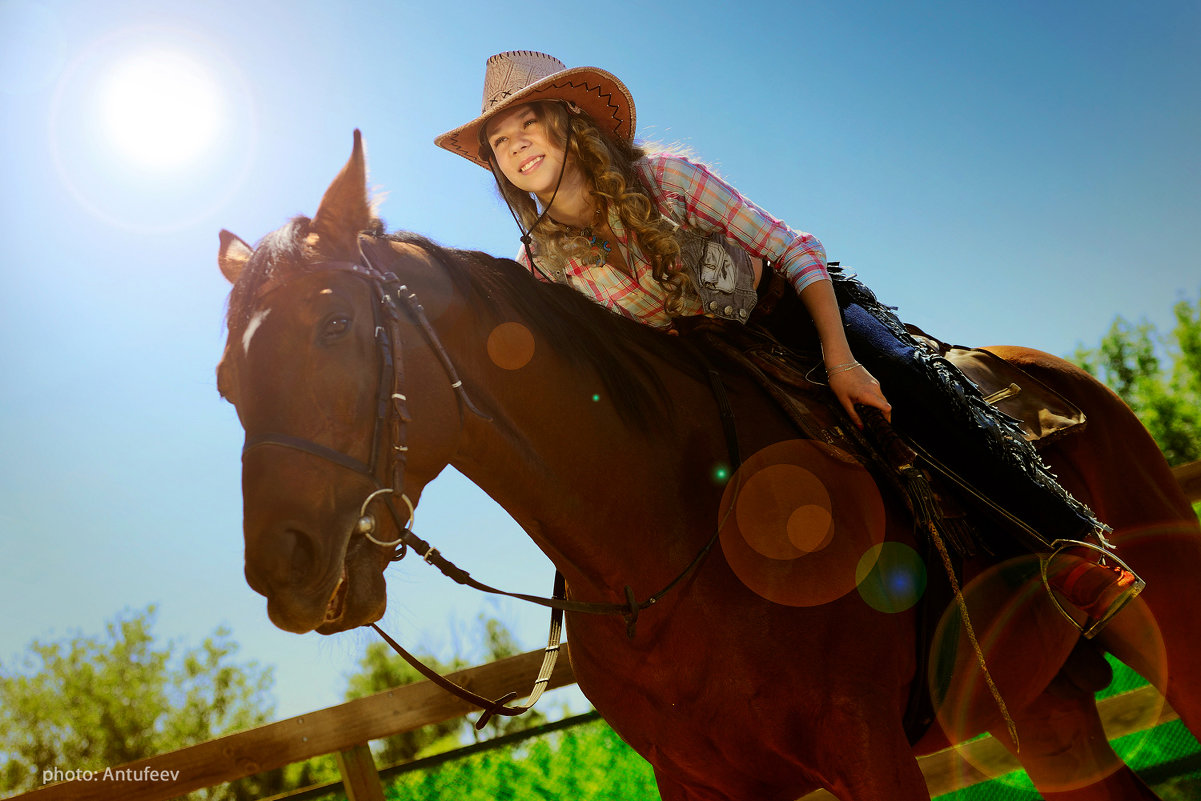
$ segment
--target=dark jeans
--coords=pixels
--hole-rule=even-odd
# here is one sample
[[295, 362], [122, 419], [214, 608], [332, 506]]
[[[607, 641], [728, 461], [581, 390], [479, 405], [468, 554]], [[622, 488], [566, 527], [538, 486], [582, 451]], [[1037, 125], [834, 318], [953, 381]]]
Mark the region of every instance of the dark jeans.
[[[907, 342], [864, 307], [838, 294], [848, 340], [855, 356], [881, 384], [882, 391], [892, 405], [892, 425], [903, 436], [916, 443], [984, 495], [1038, 532], [1044, 540], [1082, 539], [1096, 528], [1097, 522], [1088, 510], [1068, 495], [1049, 472], [1031, 446], [992, 408], [978, 399], [979, 392], [963, 374], [942, 359], [937, 372], [929, 364], [931, 357]], [[818, 338], [811, 321], [796, 293], [788, 293], [760, 322], [786, 345], [812, 351]], [[975, 394], [974, 403], [966, 397]]]

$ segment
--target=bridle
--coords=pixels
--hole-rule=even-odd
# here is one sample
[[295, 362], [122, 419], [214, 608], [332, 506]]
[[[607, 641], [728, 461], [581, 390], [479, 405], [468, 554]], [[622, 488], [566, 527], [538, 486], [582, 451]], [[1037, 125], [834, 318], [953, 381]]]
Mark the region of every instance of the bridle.
[[[364, 255], [363, 263], [344, 261], [317, 262], [299, 274], [343, 272], [362, 277], [372, 292], [373, 329], [379, 368], [374, 424], [369, 463], [314, 441], [284, 433], [272, 432], [258, 434], [246, 440], [242, 455], [263, 446], [287, 447], [320, 458], [368, 478], [376, 487], [363, 500], [354, 530], [379, 546], [397, 548], [392, 561], [401, 559], [412, 542], [415, 507], [405, 491], [405, 471], [407, 464], [407, 425], [410, 421], [407, 397], [403, 392], [404, 365], [398, 328], [401, 320], [400, 304], [419, 327], [447, 373], [460, 405], [460, 415], [464, 409], [486, 421], [492, 420], [478, 408], [467, 394], [452, 361], [431, 325], [417, 296], [393, 275], [376, 269]], [[396, 540], [386, 542], [376, 538], [377, 521], [368, 509], [378, 500], [384, 504], [400, 532]], [[288, 278], [268, 282], [256, 294], [257, 301], [281, 286]], [[390, 481], [380, 481], [380, 472], [390, 473]], [[397, 508], [397, 501], [406, 507], [403, 517]], [[419, 549], [423, 557], [427, 555], [427, 549]]]
[[[485, 421], [492, 420], [472, 402], [453, 363], [415, 293], [391, 273], [376, 268], [370, 255], [381, 248], [392, 249], [363, 234], [359, 240], [361, 262], [343, 261], [318, 262], [297, 273], [270, 279], [255, 293], [256, 302], [294, 277], [326, 272], [344, 272], [361, 277], [371, 287], [374, 331], [379, 370], [370, 461], [366, 462], [319, 443], [286, 433], [269, 432], [247, 437], [241, 455], [263, 447], [284, 447], [308, 454], [367, 477], [375, 486], [363, 500], [354, 530], [378, 546], [396, 548], [390, 561], [400, 561], [409, 549], [456, 582], [481, 591], [538, 604], [552, 610], [549, 638], [539, 675], [525, 705], [507, 706], [518, 694], [514, 692], [491, 701], [441, 676], [410, 653], [374, 624], [370, 624], [390, 646], [426, 678], [484, 710], [475, 727], [481, 730], [494, 715], [516, 716], [532, 708], [548, 685], [560, 650], [563, 612], [621, 616], [626, 620], [628, 637], [633, 638], [639, 613], [657, 603], [703, 563], [717, 541], [721, 527], [717, 526], [712, 536], [680, 574], [659, 591], [639, 602], [630, 586], [624, 588], [626, 603], [601, 603], [567, 600], [563, 575], [557, 572], [551, 598], [501, 590], [477, 581], [413, 532], [415, 506], [405, 491], [405, 469], [407, 465], [407, 425], [411, 420], [404, 388], [404, 365], [399, 328], [403, 315], [417, 326], [446, 373], [458, 401], [461, 421], [465, 410]], [[732, 411], [717, 370], [708, 367], [709, 379], [719, 407], [733, 472], [740, 462]], [[389, 543], [376, 538], [377, 521], [369, 510], [375, 502], [383, 503], [400, 534]], [[406, 508], [403, 516], [396, 506], [397, 500]], [[378, 476], [391, 474], [387, 483]]]

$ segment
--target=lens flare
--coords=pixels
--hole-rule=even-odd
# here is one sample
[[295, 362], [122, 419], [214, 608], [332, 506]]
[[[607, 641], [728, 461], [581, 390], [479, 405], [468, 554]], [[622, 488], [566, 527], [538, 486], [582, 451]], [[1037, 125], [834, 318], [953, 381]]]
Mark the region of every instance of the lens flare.
[[856, 568], [856, 578], [858, 590], [862, 599], [876, 610], [887, 613], [898, 613], [913, 607], [925, 591], [927, 580], [926, 570], [921, 558], [913, 548], [899, 542], [885, 542], [868, 550]]
[[505, 322], [495, 327], [488, 336], [486, 347], [490, 358], [495, 365], [503, 369], [513, 371], [523, 368], [532, 360], [535, 350], [535, 341], [532, 332], [523, 324], [516, 322]]
[[720, 543], [728, 564], [745, 586], [768, 601], [790, 606], [816, 606], [834, 601], [856, 590], [856, 568], [864, 562], [864, 554], [879, 546], [884, 540], [885, 519], [883, 499], [870, 473], [849, 454], [831, 445], [809, 440], [792, 440], [774, 444], [750, 456], [727, 483], [719, 511]]

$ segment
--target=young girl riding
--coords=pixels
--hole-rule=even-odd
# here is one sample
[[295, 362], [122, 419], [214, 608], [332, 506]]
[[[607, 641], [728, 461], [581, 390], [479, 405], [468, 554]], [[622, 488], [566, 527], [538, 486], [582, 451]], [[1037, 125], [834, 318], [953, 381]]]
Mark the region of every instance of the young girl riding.
[[1082, 629], [1090, 637], [1142, 589], [1142, 582], [1107, 553], [1106, 526], [1062, 488], [1012, 421], [986, 404], [969, 401], [980, 394], [964, 375], [908, 336], [899, 322], [858, 282], [841, 279], [836, 293], [822, 245], [812, 234], [795, 231], [751, 202], [702, 163], [680, 155], [647, 151], [635, 143], [635, 107], [628, 88], [611, 73], [592, 67], [567, 68], [556, 58], [529, 50], [500, 53], [487, 61], [482, 113], [475, 119], [436, 138], [436, 144], [491, 171], [522, 232], [518, 260], [540, 280], [567, 284], [614, 312], [655, 328], [671, 330], [677, 318], [704, 314], [747, 323], [769, 284], [785, 280], [796, 290], [753, 319], [787, 344], [818, 336], [830, 390], [855, 426], [863, 426], [857, 405], [876, 409], [902, 433], [974, 488], [978, 488], [1062, 553], [1091, 554], [1094, 558], [1051, 560], [1047, 573], [1050, 585], [1088, 617]]

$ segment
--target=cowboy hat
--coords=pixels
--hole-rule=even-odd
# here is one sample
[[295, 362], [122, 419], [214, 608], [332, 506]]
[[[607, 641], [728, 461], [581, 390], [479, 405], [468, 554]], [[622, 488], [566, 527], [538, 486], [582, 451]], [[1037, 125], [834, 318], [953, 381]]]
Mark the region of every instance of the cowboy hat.
[[504, 110], [520, 104], [543, 100], [563, 100], [573, 103], [590, 116], [600, 129], [628, 141], [633, 139], [636, 115], [633, 99], [627, 87], [611, 73], [594, 67], [568, 68], [554, 57], [536, 51], [508, 51], [487, 59], [481, 115], [470, 122], [436, 137], [435, 144], [488, 169], [487, 150], [481, 155], [480, 133], [492, 117]]

